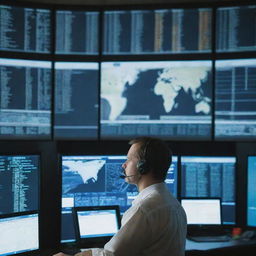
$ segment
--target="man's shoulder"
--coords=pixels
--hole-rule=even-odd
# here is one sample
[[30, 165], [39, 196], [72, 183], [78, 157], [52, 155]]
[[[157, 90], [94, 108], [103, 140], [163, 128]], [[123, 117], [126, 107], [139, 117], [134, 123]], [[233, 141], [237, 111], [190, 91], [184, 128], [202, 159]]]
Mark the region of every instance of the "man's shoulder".
[[148, 213], [148, 214], [156, 211], [160, 211], [165, 210], [171, 212], [181, 211], [183, 210], [179, 202], [178, 201], [169, 191], [165, 193], [161, 193], [158, 191], [153, 191], [153, 192], [147, 195], [146, 197], [139, 201], [138, 205], [140, 209], [144, 212]]
[[168, 196], [165, 196], [160, 193], [156, 191], [153, 192], [145, 197], [141, 200], [139, 202], [139, 208], [143, 211], [147, 212], [148, 213], [159, 208], [165, 207], [169, 207], [168, 206], [170, 202], [168, 199]]

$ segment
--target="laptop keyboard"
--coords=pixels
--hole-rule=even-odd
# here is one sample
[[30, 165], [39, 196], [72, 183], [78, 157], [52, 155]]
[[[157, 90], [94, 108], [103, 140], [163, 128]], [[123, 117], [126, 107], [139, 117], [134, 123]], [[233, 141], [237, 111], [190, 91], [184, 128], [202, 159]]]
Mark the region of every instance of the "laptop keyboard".
[[222, 235], [218, 236], [190, 236], [187, 238], [193, 241], [200, 242], [226, 242], [231, 240], [230, 236], [226, 235]]

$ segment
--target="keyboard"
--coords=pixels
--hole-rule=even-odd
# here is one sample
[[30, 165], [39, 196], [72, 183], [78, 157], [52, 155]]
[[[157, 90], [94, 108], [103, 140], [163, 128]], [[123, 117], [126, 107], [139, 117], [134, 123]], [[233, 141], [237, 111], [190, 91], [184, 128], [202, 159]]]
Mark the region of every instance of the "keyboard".
[[222, 235], [218, 236], [189, 236], [188, 239], [196, 242], [226, 242], [231, 240], [230, 236], [226, 235]]

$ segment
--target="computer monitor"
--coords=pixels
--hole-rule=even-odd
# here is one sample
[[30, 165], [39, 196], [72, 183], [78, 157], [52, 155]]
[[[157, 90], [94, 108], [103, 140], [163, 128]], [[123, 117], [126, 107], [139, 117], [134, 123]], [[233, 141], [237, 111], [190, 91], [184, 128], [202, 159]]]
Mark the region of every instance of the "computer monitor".
[[9, 51], [23, 52], [30, 53], [42, 53], [51, 54], [51, 12], [49, 9], [35, 8], [25, 8], [16, 6], [0, 5], [0, 27], [1, 35], [0, 46], [0, 50]]
[[76, 238], [79, 245], [83, 245], [88, 244], [91, 242], [98, 243], [109, 240], [112, 236], [116, 234], [120, 227], [120, 212], [118, 206], [93, 206], [91, 207], [77, 207], [73, 208], [73, 214], [76, 234]]
[[40, 155], [0, 155], [0, 214], [8, 214], [18, 212], [22, 212], [35, 210], [39, 210], [39, 188], [40, 166]]
[[104, 23], [103, 30], [103, 54], [109, 55], [124, 54], [150, 54], [183, 53], [202, 53], [211, 51], [211, 38], [212, 10], [209, 8], [188, 8], [184, 9], [166, 9], [144, 10], [113, 10], [105, 11], [103, 18]]
[[181, 156], [181, 197], [196, 197], [200, 198], [204, 197], [209, 198], [221, 198], [222, 214], [222, 223], [228, 225], [234, 225], [236, 222], [236, 218], [235, 214], [236, 210], [236, 197], [235, 193], [236, 169], [236, 157], [230, 156], [186, 156]]
[[[177, 140], [206, 140], [211, 138], [211, 92], [212, 88], [211, 77], [212, 65], [211, 61], [135, 61], [127, 62], [102, 62], [101, 67], [101, 137], [104, 139], [130, 139], [137, 136], [156, 136], [168, 139]], [[143, 104], [137, 103], [143, 100]]]
[[256, 181], [256, 156], [249, 156], [248, 159], [247, 179], [247, 225], [252, 227], [256, 227], [256, 185], [255, 187]]
[[256, 109], [255, 99], [256, 99], [255, 83], [256, 59], [243, 59], [221, 60], [217, 60], [215, 64], [216, 70], [216, 77], [215, 82], [216, 86], [215, 91], [215, 140], [255, 140], [256, 134], [256, 119], [255, 115]]
[[0, 110], [0, 119], [1, 123], [0, 132], [0, 139], [6, 139], [10, 140], [19, 139], [51, 139], [51, 90], [52, 86], [51, 69], [51, 61], [41, 61], [17, 59], [0, 58], [1, 85], [0, 92], [1, 101]]
[[98, 139], [98, 112], [99, 74], [99, 64], [95, 62], [55, 62], [55, 109], [54, 138], [59, 139], [66, 140], [70, 139], [74, 140], [89, 139]]
[[88, 11], [62, 10], [56, 10], [56, 37], [55, 54], [65, 54], [94, 55], [98, 54], [99, 48], [99, 12], [93, 11]]
[[200, 198], [182, 198], [181, 200], [181, 204], [185, 211], [187, 216], [187, 224], [190, 225], [220, 225], [222, 224], [221, 220], [221, 204], [220, 199], [208, 198], [198, 199]]
[[26, 253], [26, 255], [30, 255], [31, 252], [39, 249], [39, 224], [38, 213], [28, 212], [26, 213], [20, 213], [12, 216], [0, 215], [0, 242], [1, 246], [0, 247], [0, 256], [12, 255], [22, 253]]
[[243, 6], [233, 6], [223, 7], [217, 8], [216, 27], [216, 48], [217, 52], [233, 52], [256, 51], [256, 30], [255, 17], [256, 5], [245, 5]]
[[[124, 179], [120, 178], [120, 175], [123, 174], [122, 165], [126, 160], [126, 156], [108, 155], [102, 155], [94, 156], [84, 155], [76, 156], [72, 155], [68, 156], [61, 156], [62, 174], [62, 222], [61, 241], [64, 243], [69, 242], [73, 242], [75, 238], [72, 215], [72, 207], [89, 206], [98, 206], [119, 205], [121, 214], [122, 214], [127, 210], [138, 193], [137, 187], [126, 183]], [[173, 156], [173, 161], [168, 171], [166, 180], [165, 181], [171, 193], [175, 196], [177, 196], [177, 156]]]

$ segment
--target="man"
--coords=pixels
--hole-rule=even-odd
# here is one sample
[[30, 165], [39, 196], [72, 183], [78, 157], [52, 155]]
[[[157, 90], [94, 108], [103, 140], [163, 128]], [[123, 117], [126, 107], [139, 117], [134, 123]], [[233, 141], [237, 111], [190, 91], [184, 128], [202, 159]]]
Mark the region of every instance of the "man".
[[[122, 221], [122, 226], [115, 236], [104, 246], [104, 249], [95, 249], [76, 254], [80, 256], [110, 256], [108, 255], [120, 256], [183, 256], [185, 251], [186, 225], [186, 215], [179, 203], [171, 194], [164, 182], [170, 165], [172, 156], [169, 147], [161, 140], [156, 138], [142, 137], [130, 141], [131, 146], [128, 152], [126, 162], [122, 165], [126, 182], [137, 185], [139, 194], [132, 204], [132, 207], [127, 210], [123, 216]], [[59, 253], [55, 256], [61, 256], [66, 254]]]

